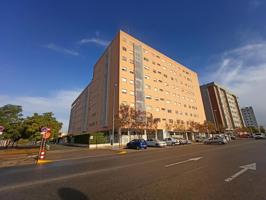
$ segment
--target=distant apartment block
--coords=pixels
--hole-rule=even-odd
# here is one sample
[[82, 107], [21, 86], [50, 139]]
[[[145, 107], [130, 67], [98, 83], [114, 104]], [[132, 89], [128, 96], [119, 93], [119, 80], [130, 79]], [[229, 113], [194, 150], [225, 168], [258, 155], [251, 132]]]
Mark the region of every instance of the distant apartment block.
[[225, 128], [227, 130], [232, 130], [239, 127], [243, 127], [244, 125], [237, 97], [226, 89], [213, 82], [200, 86], [204, 107], [205, 111], [207, 120], [213, 122], [216, 126], [217, 129]]
[[119, 105], [124, 104], [129, 106], [137, 110], [143, 110], [148, 113], [152, 113], [154, 118], [159, 118], [160, 122], [158, 126], [158, 130], [166, 131], [165, 124], [177, 121], [187, 127], [191, 121], [196, 122], [203, 123], [205, 119], [205, 115], [200, 91], [197, 73], [191, 70], [140, 41], [123, 31], [119, 32], [107, 48], [94, 67], [93, 78], [91, 82], [73, 103], [71, 109], [69, 129], [69, 134], [79, 134], [85, 132], [112, 131], [112, 124], [113, 108], [115, 115], [119, 113]]
[[249, 107], [245, 107], [241, 108], [242, 115], [246, 126], [249, 127], [254, 127], [258, 128], [258, 125], [255, 115], [253, 108], [250, 105]]

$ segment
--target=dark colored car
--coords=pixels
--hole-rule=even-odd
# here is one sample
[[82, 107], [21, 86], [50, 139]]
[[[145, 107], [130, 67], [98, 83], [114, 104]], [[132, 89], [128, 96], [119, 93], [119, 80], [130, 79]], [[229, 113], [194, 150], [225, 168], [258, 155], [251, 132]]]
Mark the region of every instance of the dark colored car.
[[127, 148], [135, 149], [139, 150], [140, 149], [145, 149], [147, 148], [147, 144], [145, 140], [143, 139], [135, 139], [133, 140], [128, 143], [127, 144]]

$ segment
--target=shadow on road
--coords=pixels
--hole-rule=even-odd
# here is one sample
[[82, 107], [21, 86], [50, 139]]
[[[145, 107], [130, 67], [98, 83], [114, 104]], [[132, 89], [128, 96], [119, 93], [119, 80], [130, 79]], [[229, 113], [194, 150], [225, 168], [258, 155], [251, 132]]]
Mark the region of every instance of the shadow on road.
[[58, 191], [58, 193], [59, 195], [62, 200], [74, 200], [72, 199], [81, 200], [89, 200], [89, 199], [86, 195], [79, 191], [75, 189], [71, 188], [63, 187], [65, 188], [60, 188]]

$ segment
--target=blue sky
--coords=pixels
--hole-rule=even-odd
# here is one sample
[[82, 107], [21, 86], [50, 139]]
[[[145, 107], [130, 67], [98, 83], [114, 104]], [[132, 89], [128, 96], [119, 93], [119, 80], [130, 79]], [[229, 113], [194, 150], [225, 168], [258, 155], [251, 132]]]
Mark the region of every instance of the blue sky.
[[266, 83], [266, 0], [228, 0], [218, 1], [208, 0], [198, 1], [194, 0], [174, 1], [95, 1], [48, 1], [24, 1], [2, 0], [0, 6], [0, 106], [9, 103], [23, 104], [25, 116], [35, 111], [40, 112], [53, 111], [59, 119], [65, 123], [63, 130], [67, 129], [70, 105], [73, 100], [78, 94], [89, 82], [92, 76], [93, 65], [104, 50], [109, 41], [114, 37], [118, 30], [122, 29], [174, 59], [198, 72], [202, 83], [214, 80], [227, 87], [239, 96], [241, 105], [253, 105], [258, 116], [260, 123], [266, 125], [266, 111], [264, 104], [265, 94], [259, 93], [260, 89], [264, 90]]

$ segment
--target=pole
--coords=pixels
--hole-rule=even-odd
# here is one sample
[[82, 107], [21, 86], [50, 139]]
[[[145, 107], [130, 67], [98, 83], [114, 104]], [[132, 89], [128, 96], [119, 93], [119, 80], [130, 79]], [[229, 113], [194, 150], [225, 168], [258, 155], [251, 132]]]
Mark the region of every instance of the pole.
[[117, 85], [115, 82], [114, 86], [114, 90], [113, 103], [113, 108], [112, 113], [113, 111], [112, 116], [112, 147], [114, 147], [114, 128], [115, 122], [114, 124], [115, 120], [114, 116], [115, 112], [115, 103], [116, 89]]

